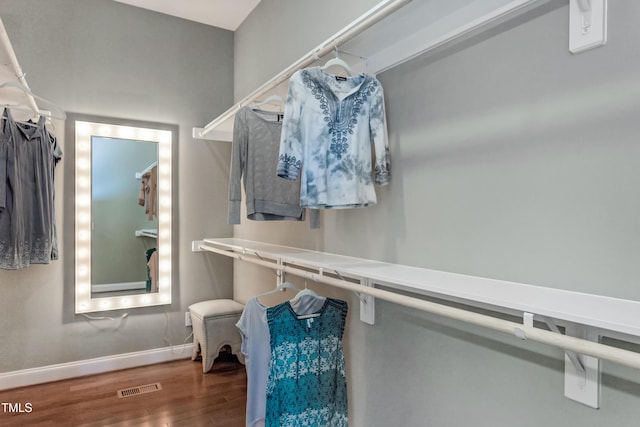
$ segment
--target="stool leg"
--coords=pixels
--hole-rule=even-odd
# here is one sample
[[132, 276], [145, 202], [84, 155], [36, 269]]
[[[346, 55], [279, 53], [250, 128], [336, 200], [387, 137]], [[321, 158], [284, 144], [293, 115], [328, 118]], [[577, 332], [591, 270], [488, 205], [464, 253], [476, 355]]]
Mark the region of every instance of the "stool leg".
[[192, 351], [191, 360], [196, 360], [198, 357], [200, 353], [200, 344], [198, 339], [194, 336], [193, 340], [193, 344]]
[[204, 322], [203, 320], [197, 316], [192, 315], [193, 345], [192, 360], [195, 360], [199, 355], [202, 359], [203, 373], [205, 373], [209, 371], [212, 365], [212, 361], [207, 368], [207, 340]]
[[207, 373], [208, 372], [212, 369], [216, 355], [208, 355], [203, 351], [202, 357], [203, 369], [203, 373]]

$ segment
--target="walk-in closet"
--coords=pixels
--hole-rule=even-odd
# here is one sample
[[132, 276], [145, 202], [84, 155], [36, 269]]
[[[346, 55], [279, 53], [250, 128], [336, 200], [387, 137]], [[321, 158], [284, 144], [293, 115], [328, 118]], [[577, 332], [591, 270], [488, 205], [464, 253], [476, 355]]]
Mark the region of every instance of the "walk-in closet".
[[0, 7], [0, 426], [66, 426], [385, 427], [636, 426], [640, 413], [640, 192], [635, 189], [640, 169], [640, 45], [635, 24], [640, 18], [640, 3], [621, 0], [265, 0], [172, 2], [161, 0], [3, 0]]

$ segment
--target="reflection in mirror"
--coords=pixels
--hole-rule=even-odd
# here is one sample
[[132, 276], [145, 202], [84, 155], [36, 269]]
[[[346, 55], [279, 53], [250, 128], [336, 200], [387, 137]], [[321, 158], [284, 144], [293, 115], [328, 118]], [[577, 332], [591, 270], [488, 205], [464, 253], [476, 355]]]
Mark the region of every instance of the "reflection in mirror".
[[92, 298], [157, 292], [158, 286], [156, 275], [158, 265], [157, 242], [157, 143], [153, 142], [114, 138], [94, 137], [92, 139], [92, 184], [91, 188], [92, 218], [91, 270]]
[[76, 159], [76, 198], [75, 202], [76, 250], [76, 313], [167, 304], [171, 304], [171, 184], [172, 178], [171, 164], [172, 142], [177, 134], [176, 126], [148, 124], [129, 125], [133, 122], [107, 119], [80, 120], [83, 116], [70, 115], [74, 128]]

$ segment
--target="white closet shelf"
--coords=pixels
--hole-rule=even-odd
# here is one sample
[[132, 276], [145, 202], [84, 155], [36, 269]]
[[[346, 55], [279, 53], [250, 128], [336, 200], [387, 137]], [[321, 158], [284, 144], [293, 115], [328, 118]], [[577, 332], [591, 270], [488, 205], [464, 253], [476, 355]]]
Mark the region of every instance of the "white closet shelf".
[[145, 237], [156, 238], [158, 237], [158, 233], [157, 229], [141, 229], [139, 230], [135, 230], [135, 236], [138, 237]]
[[[561, 348], [565, 351], [564, 393], [566, 397], [596, 409], [600, 403], [600, 359], [640, 369], [640, 353], [600, 343], [600, 336], [609, 336], [637, 343], [640, 336], [640, 302], [551, 288], [414, 267], [233, 238], [208, 238], [192, 243], [193, 252], [208, 251], [344, 289], [356, 292], [360, 299], [360, 320], [373, 326], [375, 319], [375, 298], [381, 299], [407, 307], [512, 335], [518, 338], [535, 341]], [[477, 308], [484, 308], [496, 312], [521, 316], [523, 323], [502, 319], [492, 315], [478, 313], [475, 309], [461, 308], [427, 300], [415, 295], [424, 295]], [[548, 330], [534, 325], [535, 317], [548, 325]], [[563, 335], [557, 326], [557, 322], [566, 328]]]
[[383, 0], [246, 96], [202, 128], [192, 128], [192, 138], [231, 142], [232, 138], [233, 119], [239, 109], [283, 87], [297, 70], [320, 63], [320, 59], [339, 48], [357, 55], [357, 61], [349, 60], [352, 69], [374, 75], [392, 68], [425, 53], [447, 46], [493, 28], [547, 3], [552, 0], [489, 0], [466, 2], [410, 0]]
[[386, 288], [439, 298], [478, 307], [514, 314], [530, 313], [555, 319], [561, 322], [569, 322], [636, 337], [640, 337], [640, 302], [578, 292], [460, 274], [370, 260], [233, 238], [207, 238], [202, 241], [194, 242], [194, 250], [198, 250], [201, 243], [237, 253], [256, 255], [260, 258], [279, 261], [286, 265], [299, 266], [328, 273], [337, 272], [346, 277], [368, 279], [370, 286], [380, 285]]
[[154, 162], [153, 162], [142, 171], [140, 172], [136, 172], [135, 175], [135, 179], [140, 180], [141, 180], [144, 175], [144, 174], [149, 172], [155, 167], [157, 167], [158, 162], [156, 161]]

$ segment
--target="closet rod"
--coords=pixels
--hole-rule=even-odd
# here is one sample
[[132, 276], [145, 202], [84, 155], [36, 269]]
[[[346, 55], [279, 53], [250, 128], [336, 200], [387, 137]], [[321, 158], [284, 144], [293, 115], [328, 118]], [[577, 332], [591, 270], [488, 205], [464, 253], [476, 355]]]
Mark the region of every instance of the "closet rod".
[[374, 7], [354, 21], [348, 25], [284, 70], [262, 85], [205, 126], [199, 133], [199, 137], [202, 137], [216, 128], [228, 119], [235, 115], [240, 108], [254, 101], [286, 81], [298, 70], [307, 67], [328, 53], [333, 52], [335, 48], [340, 46], [412, 0], [387, 0], [379, 3]]
[[[3, 46], [5, 51], [8, 56], [15, 75], [18, 80], [25, 88], [30, 89], [26, 80], [25, 74], [21, 68], [5, 27], [1, 19], [0, 20], [0, 41]], [[36, 112], [41, 111], [37, 104], [33, 95], [25, 92], [25, 95], [30, 106]]]
[[640, 353], [622, 349], [529, 326], [477, 313], [391, 292], [376, 288], [361, 285], [296, 268], [247, 256], [236, 252], [217, 248], [202, 242], [199, 247], [204, 250], [265, 267], [330, 285], [339, 288], [365, 294], [407, 307], [491, 329], [526, 339], [532, 340], [601, 359], [609, 360], [633, 368], [640, 369]]

